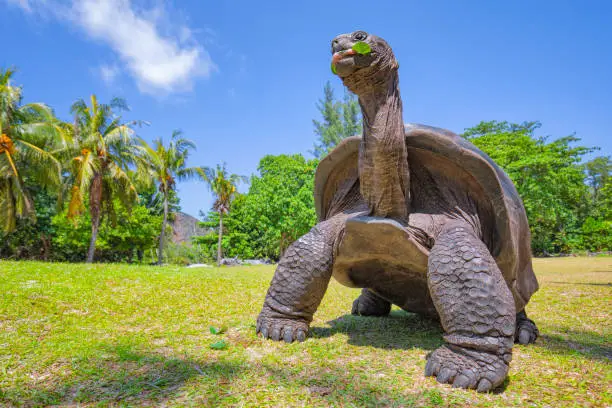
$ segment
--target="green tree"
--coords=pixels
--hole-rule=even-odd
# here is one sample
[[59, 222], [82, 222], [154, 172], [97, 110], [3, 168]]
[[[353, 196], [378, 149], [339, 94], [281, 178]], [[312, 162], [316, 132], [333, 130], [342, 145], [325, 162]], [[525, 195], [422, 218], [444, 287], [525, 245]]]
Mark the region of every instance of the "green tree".
[[[131, 262], [135, 254], [140, 262], [145, 252], [155, 247], [162, 222], [162, 216], [153, 214], [143, 205], [135, 205], [129, 211], [118, 203], [116, 203], [117, 210], [113, 218], [109, 217], [104, 217], [100, 224], [96, 247], [98, 260], [110, 262]], [[52, 218], [52, 224], [54, 231], [52, 244], [53, 248], [53, 260], [79, 262], [84, 260], [92, 232], [92, 221], [90, 212], [68, 219], [67, 214], [68, 208], [63, 211]]]
[[581, 163], [583, 157], [595, 149], [573, 145], [580, 140], [573, 135], [560, 138], [549, 142], [546, 137], [538, 137], [534, 134], [540, 126], [540, 122], [527, 122], [520, 124], [493, 121], [483, 122], [472, 128], [467, 129], [463, 135], [486, 153], [499, 165], [503, 168], [513, 181], [524, 203], [532, 232], [532, 246], [535, 253], [540, 254], [551, 252], [567, 252], [577, 245], [573, 240], [579, 233], [582, 223], [588, 214], [588, 189], [584, 182], [585, 176], [584, 169]]
[[580, 248], [589, 251], [597, 252], [600, 251], [609, 251], [612, 247], [612, 220], [608, 219], [596, 219], [592, 217], [588, 217], [581, 226], [581, 237]]
[[207, 167], [199, 169], [202, 179], [208, 184], [210, 191], [215, 195], [215, 200], [213, 206], [213, 210], [217, 212], [219, 219], [218, 235], [217, 254], [217, 264], [221, 265], [222, 255], [223, 217], [230, 212], [231, 204], [235, 197], [237, 192], [237, 185], [241, 182], [245, 182], [249, 181], [246, 177], [235, 174], [229, 174], [225, 162], [221, 165], [217, 165], [215, 169]]
[[[311, 229], [316, 222], [313, 193], [314, 175], [318, 160], [307, 160], [301, 155], [268, 155], [261, 159], [258, 168], [259, 174], [252, 176], [249, 192], [238, 196], [232, 206], [232, 213], [226, 218], [230, 231], [223, 239], [223, 248], [229, 255], [244, 258], [265, 258], [277, 260], [291, 243]], [[218, 225], [218, 217], [209, 213], [203, 226], [212, 227]], [[210, 245], [213, 235], [199, 239], [203, 245]]]
[[16, 228], [12, 232], [4, 234], [0, 240], [0, 258], [31, 259], [50, 260], [52, 253], [51, 242], [55, 231], [51, 223], [52, 219], [58, 211], [57, 196], [48, 192], [44, 188], [33, 186], [28, 188], [36, 213], [35, 218], [19, 218], [16, 223]]
[[597, 218], [610, 218], [610, 183], [612, 180], [612, 159], [608, 156], [600, 156], [586, 163], [585, 167], [586, 171], [586, 182], [589, 187], [592, 198], [592, 214]]
[[612, 183], [606, 183], [601, 189], [598, 195], [598, 200], [597, 213], [599, 217], [605, 220], [612, 221]]
[[111, 217], [115, 216], [115, 197], [119, 198], [119, 202], [126, 208], [130, 208], [137, 198], [136, 190], [129, 175], [129, 166], [133, 164], [136, 158], [135, 141], [131, 124], [123, 123], [116, 111], [128, 109], [125, 103], [122, 99], [113, 99], [110, 104], [99, 104], [96, 96], [92, 95], [89, 107], [82, 98], [72, 105], [71, 110], [76, 119], [73, 126], [74, 142], [70, 149], [72, 185], [71, 196], [67, 216], [72, 219], [84, 211], [83, 201], [88, 197], [91, 220], [91, 235], [86, 262], [93, 262], [100, 222], [103, 213]]
[[163, 139], [159, 138], [153, 141], [153, 145], [149, 145], [146, 141], [140, 138], [138, 165], [141, 178], [148, 184], [156, 182], [162, 204], [163, 210], [163, 218], [159, 240], [158, 255], [158, 265], [163, 264], [164, 242], [166, 235], [166, 227], [170, 211], [171, 200], [176, 191], [176, 182], [201, 177], [201, 169], [193, 167], [187, 167], [187, 161], [190, 151], [195, 150], [196, 146], [192, 141], [183, 137], [180, 131], [173, 131], [169, 144], [165, 145]]
[[[153, 215], [163, 215], [164, 209], [163, 196], [159, 194], [159, 190], [154, 183], [150, 185], [139, 185], [138, 192], [139, 202], [147, 208]], [[174, 220], [174, 216], [177, 212], [181, 211], [180, 200], [176, 191], [175, 190], [171, 190], [168, 195], [169, 196], [168, 201], [168, 221], [172, 222]]]
[[63, 146], [68, 134], [64, 126], [55, 116], [49, 107], [41, 103], [22, 104], [22, 88], [12, 85], [11, 80], [14, 70], [0, 70], [0, 200], [1, 228], [5, 233], [15, 230], [17, 218], [30, 218], [34, 221], [36, 213], [32, 199], [32, 187], [39, 186], [54, 194], [59, 193], [61, 184], [61, 165], [54, 153]]
[[[237, 257], [244, 259], [251, 259], [259, 256], [256, 251], [256, 239], [255, 234], [250, 231], [247, 226], [242, 225], [243, 218], [242, 218], [244, 203], [247, 198], [247, 194], [236, 194], [232, 204], [231, 212], [223, 217], [223, 225], [226, 232], [222, 236], [221, 245], [224, 256], [232, 258]], [[209, 229], [209, 233], [203, 236], [194, 237], [193, 242], [196, 246], [205, 248], [204, 252], [211, 258], [215, 258], [218, 247], [219, 238], [218, 229], [220, 223], [219, 214], [213, 211], [207, 213], [201, 212], [200, 214], [203, 221], [200, 224], [201, 227]]]
[[360, 108], [356, 97], [346, 91], [343, 101], [336, 100], [329, 80], [324, 87], [324, 95], [323, 99], [318, 101], [317, 107], [322, 116], [322, 121], [313, 120], [314, 130], [318, 140], [314, 146], [313, 154], [318, 158], [322, 158], [342, 140], [347, 137], [361, 134], [362, 130]]
[[607, 251], [612, 249], [612, 159], [608, 156], [601, 156], [593, 159], [585, 164], [586, 180], [591, 196], [591, 204], [590, 215], [584, 222], [581, 229], [581, 238], [582, 248], [588, 251]]

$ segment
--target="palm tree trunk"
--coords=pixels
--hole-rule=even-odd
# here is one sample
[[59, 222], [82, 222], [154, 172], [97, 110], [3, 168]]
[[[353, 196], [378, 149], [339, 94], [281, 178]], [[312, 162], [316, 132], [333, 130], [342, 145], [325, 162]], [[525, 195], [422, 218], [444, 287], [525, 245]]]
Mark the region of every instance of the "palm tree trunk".
[[223, 223], [223, 213], [219, 211], [219, 225], [218, 240], [217, 261], [217, 265], [219, 266], [221, 265], [222, 257], [222, 243]]
[[44, 233], [40, 233], [40, 237], [42, 245], [41, 252], [41, 257], [43, 261], [47, 261], [48, 260], [49, 252], [50, 254], [51, 241], [48, 235]]
[[99, 229], [99, 223], [100, 219], [99, 214], [94, 218], [92, 215], [92, 231], [90, 243], [86, 261], [87, 263], [91, 263], [93, 262], [96, 244], [97, 237]]
[[91, 239], [86, 261], [88, 263], [93, 263], [97, 237], [99, 229], [102, 192], [102, 177], [99, 173], [94, 176], [90, 189], [90, 207], [92, 230]]
[[164, 205], [163, 220], [161, 233], [159, 241], [158, 256], [158, 265], [162, 265], [163, 261], [163, 251], [165, 235], [167, 221], [168, 215], [168, 198], [166, 194], [164, 194]]

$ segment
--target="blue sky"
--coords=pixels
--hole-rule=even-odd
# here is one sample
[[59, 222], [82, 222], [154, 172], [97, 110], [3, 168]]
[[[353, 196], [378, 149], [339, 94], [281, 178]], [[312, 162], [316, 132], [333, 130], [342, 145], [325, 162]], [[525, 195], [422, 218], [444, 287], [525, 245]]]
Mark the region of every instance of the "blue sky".
[[[330, 73], [330, 41], [336, 34], [362, 29], [387, 39], [401, 64], [400, 77], [406, 121], [429, 124], [460, 132], [482, 120], [542, 121], [541, 134], [557, 138], [575, 132], [585, 145], [602, 147], [598, 154], [612, 154], [612, 2], [606, 1], [313, 1], [184, 1], [178, 2], [123, 0], [0, 0], [0, 67], [17, 67], [16, 83], [23, 84], [26, 102], [43, 101], [53, 106], [60, 117], [68, 120], [70, 104], [95, 92], [102, 101], [117, 95], [126, 99], [132, 110], [128, 117], [149, 121], [151, 126], [137, 130], [145, 139], [170, 135], [173, 129], [180, 129], [199, 146], [189, 164], [213, 166], [224, 161], [232, 172], [251, 176], [264, 154], [308, 153], [314, 142], [312, 119], [319, 117], [315, 105], [328, 79], [342, 96], [342, 84]], [[194, 215], [209, 208], [213, 199], [202, 183], [192, 182], [179, 185], [182, 209]]]

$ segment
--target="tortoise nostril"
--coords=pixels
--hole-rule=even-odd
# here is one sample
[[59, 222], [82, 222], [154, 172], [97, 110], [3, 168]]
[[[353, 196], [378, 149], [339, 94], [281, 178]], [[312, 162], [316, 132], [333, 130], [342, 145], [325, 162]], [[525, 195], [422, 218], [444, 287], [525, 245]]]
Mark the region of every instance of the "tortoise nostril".
[[339, 39], [333, 39], [331, 43], [332, 53], [334, 53], [341, 50], [342, 48], [340, 44], [340, 43]]

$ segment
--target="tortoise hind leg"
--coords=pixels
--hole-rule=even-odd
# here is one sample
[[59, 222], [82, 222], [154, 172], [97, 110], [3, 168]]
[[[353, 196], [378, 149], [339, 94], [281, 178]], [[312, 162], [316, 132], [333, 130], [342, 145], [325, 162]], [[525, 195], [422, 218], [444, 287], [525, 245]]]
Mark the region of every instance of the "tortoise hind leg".
[[391, 307], [391, 303], [379, 296], [370, 289], [364, 288], [360, 296], [353, 302], [352, 311], [352, 315], [371, 316], [386, 316], [390, 313]]
[[515, 343], [524, 344], [529, 344], [534, 343], [539, 335], [539, 331], [534, 321], [528, 318], [524, 309], [516, 314], [516, 318]]
[[444, 230], [437, 239], [430, 253], [428, 268], [428, 282], [432, 298], [440, 317], [445, 334], [444, 338], [447, 343], [436, 350], [429, 356], [425, 375], [436, 376], [438, 381], [462, 388], [475, 388], [481, 392], [486, 392], [500, 385], [507, 376], [515, 332], [516, 316], [514, 301], [499, 269], [484, 243], [479, 239], [470, 227], [458, 224]]

